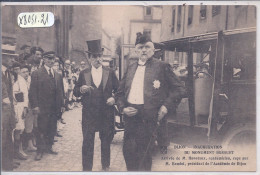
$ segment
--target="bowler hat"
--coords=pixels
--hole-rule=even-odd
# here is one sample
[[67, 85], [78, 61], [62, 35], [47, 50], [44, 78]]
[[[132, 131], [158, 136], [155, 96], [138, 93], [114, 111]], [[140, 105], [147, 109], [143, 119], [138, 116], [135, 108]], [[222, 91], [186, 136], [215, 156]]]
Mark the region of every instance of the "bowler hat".
[[139, 32], [136, 34], [137, 36], [136, 40], [135, 45], [140, 44], [145, 44], [147, 42], [152, 42], [150, 35], [146, 34], [143, 34]]
[[42, 56], [44, 57], [42, 58], [54, 59], [55, 57], [55, 52], [53, 51], [48, 51], [50, 52], [45, 52]]
[[85, 52], [92, 54], [93, 54], [93, 55], [102, 53], [104, 50], [104, 48], [101, 48], [101, 41], [100, 39], [98, 40], [94, 40], [86, 41], [88, 47], [88, 51]]
[[20, 50], [24, 50], [25, 48], [30, 47], [29, 45], [25, 44], [20, 48]]

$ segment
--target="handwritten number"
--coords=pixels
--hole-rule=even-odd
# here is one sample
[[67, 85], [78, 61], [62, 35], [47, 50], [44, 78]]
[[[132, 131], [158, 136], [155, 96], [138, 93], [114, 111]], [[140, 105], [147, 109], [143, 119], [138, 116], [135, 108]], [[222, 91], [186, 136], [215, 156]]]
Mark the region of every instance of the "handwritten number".
[[20, 25], [21, 25], [23, 21], [22, 22], [23, 18], [19, 17]]
[[24, 25], [26, 25], [27, 24], [26, 15], [24, 15]]
[[48, 21], [48, 14], [46, 15], [46, 19], [44, 18], [44, 14], [41, 15], [42, 18], [41, 23], [43, 23], [45, 26]]
[[37, 25], [34, 27], [43, 26], [48, 26], [49, 14], [44, 12], [42, 13], [32, 13], [24, 14], [20, 16], [18, 16], [18, 25], [21, 26], [25, 26], [29, 25], [27, 26], [32, 27], [35, 25]]
[[31, 15], [28, 15], [28, 23], [31, 23]]

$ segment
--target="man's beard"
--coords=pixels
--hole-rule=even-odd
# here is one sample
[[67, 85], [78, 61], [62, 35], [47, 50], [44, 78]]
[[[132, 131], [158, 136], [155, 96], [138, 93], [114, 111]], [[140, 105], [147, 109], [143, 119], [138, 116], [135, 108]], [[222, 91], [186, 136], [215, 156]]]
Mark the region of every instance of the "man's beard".
[[138, 59], [141, 60], [143, 62], [145, 62], [151, 58], [153, 56], [148, 57], [150, 56], [144, 55], [146, 56], [142, 56]]

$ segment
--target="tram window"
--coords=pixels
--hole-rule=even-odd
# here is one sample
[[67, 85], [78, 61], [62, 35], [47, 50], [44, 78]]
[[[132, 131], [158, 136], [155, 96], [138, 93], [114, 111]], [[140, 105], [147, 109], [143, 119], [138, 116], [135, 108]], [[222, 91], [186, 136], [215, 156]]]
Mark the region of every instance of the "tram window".
[[234, 38], [229, 38], [225, 41], [224, 56], [225, 60], [224, 61], [223, 79], [226, 83], [226, 81], [235, 80], [251, 80], [256, 78], [256, 50], [255, 37], [250, 35], [241, 35]]
[[251, 54], [246, 53], [242, 53], [240, 56], [231, 59], [231, 66], [233, 74], [232, 79], [237, 80], [255, 79], [256, 77], [256, 57], [255, 57]]

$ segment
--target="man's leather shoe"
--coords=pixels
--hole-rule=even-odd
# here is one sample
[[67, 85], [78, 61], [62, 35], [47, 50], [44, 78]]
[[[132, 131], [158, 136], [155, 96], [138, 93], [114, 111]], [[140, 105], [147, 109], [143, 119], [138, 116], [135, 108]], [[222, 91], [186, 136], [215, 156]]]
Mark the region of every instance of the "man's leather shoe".
[[48, 149], [46, 153], [54, 155], [57, 155], [59, 153], [57, 152], [52, 150], [54, 149]]
[[38, 161], [42, 159], [43, 155], [42, 153], [37, 153], [35, 157], [35, 161]]
[[16, 159], [23, 160], [27, 160], [27, 157], [22, 154], [19, 152], [15, 153], [14, 159], [15, 158]]
[[65, 119], [61, 119], [61, 121], [59, 121], [63, 124], [67, 124], [66, 123], [64, 120]]
[[62, 137], [62, 135], [60, 135], [57, 131], [56, 136], [58, 137]]
[[105, 171], [106, 172], [110, 170], [110, 168], [108, 167], [102, 167], [102, 171]]
[[19, 167], [20, 163], [21, 162], [13, 162], [14, 165], [18, 165]]
[[19, 167], [19, 165], [15, 163], [14, 162], [12, 166], [13, 168], [14, 169], [15, 169]]

